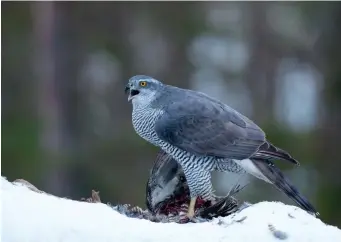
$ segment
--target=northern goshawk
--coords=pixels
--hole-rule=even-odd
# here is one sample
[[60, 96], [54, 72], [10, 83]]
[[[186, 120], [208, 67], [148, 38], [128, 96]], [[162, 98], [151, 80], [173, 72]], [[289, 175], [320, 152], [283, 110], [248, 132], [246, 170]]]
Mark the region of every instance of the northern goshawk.
[[194, 216], [194, 209], [197, 197], [214, 200], [210, 171], [216, 170], [224, 172], [247, 173], [274, 185], [307, 211], [319, 215], [314, 207], [304, 198], [275, 165], [273, 161], [278, 159], [290, 162], [297, 165], [299, 164], [289, 153], [276, 147], [268, 141], [262, 129], [249, 119], [227, 105], [202, 93], [165, 84], [149, 76], [138, 75], [129, 79], [125, 89], [126, 93], [130, 93], [127, 101], [131, 101], [133, 106], [132, 119], [133, 126], [138, 135], [152, 144], [159, 147], [174, 158], [181, 166], [186, 178], [190, 192], [191, 199], [189, 205], [187, 215], [190, 218]]

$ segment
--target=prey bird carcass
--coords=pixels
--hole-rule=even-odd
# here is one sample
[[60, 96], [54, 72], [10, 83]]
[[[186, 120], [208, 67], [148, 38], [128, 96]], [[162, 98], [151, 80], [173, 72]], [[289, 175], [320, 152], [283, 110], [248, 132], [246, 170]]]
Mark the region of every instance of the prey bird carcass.
[[165, 84], [149, 76], [140, 75], [130, 78], [125, 90], [128, 95], [128, 101], [132, 102], [133, 109], [132, 114], [132, 124], [137, 134], [150, 143], [160, 148], [178, 162], [181, 166], [186, 178], [191, 197], [188, 208], [187, 215], [190, 219], [194, 216], [195, 206], [198, 197], [216, 202], [211, 181], [211, 172], [215, 170], [223, 172], [232, 172], [240, 174], [247, 173], [275, 186], [293, 200], [301, 207], [311, 213], [317, 215], [317, 211], [305, 197], [300, 194], [297, 190], [274, 164], [274, 160], [283, 160], [298, 165], [299, 163], [287, 152], [275, 146], [268, 141], [263, 130], [252, 121], [227, 105], [202, 93]]
[[[188, 204], [190, 200], [190, 193], [186, 179], [181, 167], [171, 156], [162, 150], [160, 150], [157, 155], [156, 159], [151, 170], [146, 186], [146, 204], [149, 211], [155, 215], [163, 215], [177, 217], [176, 221], [187, 222], [186, 213], [188, 209]], [[217, 198], [217, 202], [213, 204], [210, 200], [207, 201], [200, 197], [198, 197], [195, 206], [195, 211], [196, 217], [206, 220], [218, 217], [225, 217], [241, 210], [249, 206], [250, 204], [244, 202], [240, 202], [233, 196], [245, 187], [237, 183], [226, 196]]]

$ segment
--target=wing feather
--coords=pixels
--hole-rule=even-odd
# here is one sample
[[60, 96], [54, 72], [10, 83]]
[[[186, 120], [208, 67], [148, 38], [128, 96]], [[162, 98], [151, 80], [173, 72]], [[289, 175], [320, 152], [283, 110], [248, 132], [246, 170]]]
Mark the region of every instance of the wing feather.
[[240, 159], [244, 159], [248, 158], [257, 151], [260, 146], [265, 142], [265, 134], [259, 127], [245, 117], [228, 107], [218, 102], [214, 102], [209, 99], [188, 96], [185, 102], [178, 101], [172, 103], [167, 106], [164, 113], [156, 122], [155, 131], [160, 139], [173, 145], [180, 149], [187, 151], [200, 156], [214, 156], [223, 158]]

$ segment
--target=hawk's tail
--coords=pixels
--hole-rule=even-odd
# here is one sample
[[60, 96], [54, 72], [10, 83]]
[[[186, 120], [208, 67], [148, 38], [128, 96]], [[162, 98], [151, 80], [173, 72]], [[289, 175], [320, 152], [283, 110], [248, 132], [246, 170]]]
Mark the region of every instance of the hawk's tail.
[[302, 195], [299, 192], [284, 175], [272, 162], [268, 160], [256, 159], [252, 159], [252, 160], [254, 164], [265, 177], [281, 191], [283, 192], [290, 198], [297, 203], [300, 207], [316, 216], [320, 215], [319, 214], [310, 202]]

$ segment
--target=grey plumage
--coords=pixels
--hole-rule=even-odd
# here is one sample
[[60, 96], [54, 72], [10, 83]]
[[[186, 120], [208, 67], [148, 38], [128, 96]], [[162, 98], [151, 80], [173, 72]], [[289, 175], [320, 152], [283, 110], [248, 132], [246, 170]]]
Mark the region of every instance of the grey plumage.
[[[277, 173], [270, 169], [262, 169], [256, 164], [260, 161], [271, 161], [277, 159], [284, 160], [295, 164], [299, 164], [290, 154], [276, 147], [266, 140], [265, 133], [253, 122], [233, 109], [219, 101], [202, 93], [167, 85], [147, 76], [135, 76], [130, 79], [126, 89], [133, 104], [132, 121], [135, 131], [147, 141], [159, 147], [174, 158], [181, 166], [186, 178], [190, 190], [191, 198], [200, 196], [206, 199], [214, 199], [210, 173], [214, 170], [235, 172], [240, 173], [246, 172], [269, 183], [279, 184], [278, 180], [290, 187], [293, 187]], [[284, 189], [285, 186], [276, 185], [279, 189], [283, 191], [309, 212], [316, 213], [312, 205], [298, 193], [290, 193], [296, 189]]]

